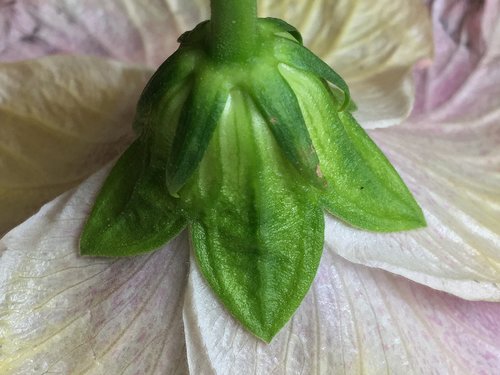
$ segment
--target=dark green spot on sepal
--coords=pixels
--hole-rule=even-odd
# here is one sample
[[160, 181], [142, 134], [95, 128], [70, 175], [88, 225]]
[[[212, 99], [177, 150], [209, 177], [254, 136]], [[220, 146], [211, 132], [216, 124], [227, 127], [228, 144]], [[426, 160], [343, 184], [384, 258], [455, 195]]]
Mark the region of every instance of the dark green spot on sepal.
[[406, 185], [392, 165], [350, 113], [344, 112], [338, 114], [338, 120], [333, 123], [331, 136], [335, 136], [337, 151], [325, 150], [325, 157], [330, 159], [325, 171], [331, 182], [322, 196], [323, 205], [329, 212], [354, 226], [362, 229], [380, 232], [389, 232], [409, 230], [427, 226], [421, 209]]

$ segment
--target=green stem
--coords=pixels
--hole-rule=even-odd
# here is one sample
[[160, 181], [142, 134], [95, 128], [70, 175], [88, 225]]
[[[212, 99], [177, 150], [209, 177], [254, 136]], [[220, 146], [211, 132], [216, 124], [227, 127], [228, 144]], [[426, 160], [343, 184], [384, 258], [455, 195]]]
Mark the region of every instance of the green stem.
[[216, 60], [221, 62], [230, 61], [241, 61], [247, 59], [253, 54], [256, 43], [256, 31], [257, 11], [256, 0], [211, 0], [211, 23], [212, 43], [211, 47], [213, 56]]

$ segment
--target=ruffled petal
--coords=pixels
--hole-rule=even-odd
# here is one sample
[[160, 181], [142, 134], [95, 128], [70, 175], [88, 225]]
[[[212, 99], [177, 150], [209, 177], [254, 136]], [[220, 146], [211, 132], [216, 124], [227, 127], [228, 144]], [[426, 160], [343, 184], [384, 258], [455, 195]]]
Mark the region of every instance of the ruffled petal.
[[385, 373], [408, 374], [447, 373], [472, 374], [495, 373], [500, 365], [500, 346], [497, 338], [500, 333], [500, 304], [481, 302], [471, 303], [415, 284], [407, 280], [390, 275], [382, 271], [354, 265], [326, 251], [315, 283], [294, 317], [270, 345], [264, 344], [245, 331], [224, 309], [214, 296], [196, 268], [192, 268], [185, 299], [184, 318], [186, 330], [188, 361], [191, 373], [218, 374], [327, 374], [335, 373], [352, 374], [376, 374]]
[[112, 259], [80, 257], [78, 249], [78, 238], [95, 196], [110, 169], [106, 168], [90, 178], [78, 188], [61, 196], [43, 207], [40, 212], [7, 234], [0, 243], [0, 374], [52, 373], [77, 374], [143, 374], [150, 373], [187, 374], [181, 307], [188, 264], [187, 240], [183, 234], [163, 249], [149, 255], [118, 260]]
[[[410, 70], [416, 61], [430, 56], [432, 52], [432, 38], [427, 8], [420, 1], [322, 0], [309, 1], [275, 0], [260, 0], [259, 5], [260, 16], [283, 18], [297, 27], [303, 33], [305, 44], [342, 74], [351, 87], [352, 95], [360, 110], [358, 119], [365, 128], [385, 127], [400, 123], [408, 114], [413, 104], [413, 88]], [[124, 61], [145, 64], [156, 67], [177, 48], [176, 38], [184, 31], [191, 28], [197, 23], [209, 17], [209, 0], [167, 0], [148, 2], [147, 6], [130, 0], [97, 1], [49, 0], [42, 2], [31, 0], [20, 0], [5, 5], [0, 16], [0, 42], [0, 60], [12, 60], [35, 57], [56, 53], [79, 53], [110, 57]]]
[[432, 10], [435, 37], [434, 42], [437, 53], [434, 63], [430, 66], [426, 64], [416, 71], [417, 97], [412, 119], [421, 127], [428, 127], [432, 124], [447, 122], [461, 123], [476, 119], [496, 111], [497, 117], [500, 106], [500, 27], [500, 2], [493, 0], [475, 2], [443, 0], [433, 3]]
[[131, 126], [135, 104], [151, 72], [147, 69], [123, 65], [119, 63], [91, 58], [75, 58], [58, 56], [23, 62], [0, 64], [0, 235], [30, 215], [45, 202], [77, 184], [118, 154], [130, 140], [132, 135]]

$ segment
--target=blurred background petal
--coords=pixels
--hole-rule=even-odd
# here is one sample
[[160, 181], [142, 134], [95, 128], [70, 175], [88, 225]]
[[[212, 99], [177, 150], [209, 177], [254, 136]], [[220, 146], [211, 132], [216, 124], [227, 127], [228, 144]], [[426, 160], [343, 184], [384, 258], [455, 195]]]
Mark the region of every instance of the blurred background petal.
[[4, 2], [0, 9], [0, 59], [8, 61], [39, 57], [49, 54], [84, 54], [112, 58], [131, 63], [146, 64], [156, 68], [169, 55], [177, 48], [177, 37], [207, 15], [206, 10], [199, 10], [196, 2], [192, 0], [152, 0], [145, 2], [139, 2], [132, 0], [110, 0], [106, 1], [92, 0], [81, 1], [77, 0], [19, 0]]
[[[469, 121], [478, 119], [496, 112], [498, 117], [500, 96], [500, 2], [495, 0], [473, 1], [443, 1], [432, 1], [432, 12], [435, 46], [437, 53], [432, 65], [415, 70], [417, 95], [413, 116], [416, 123], [422, 127], [435, 127], [438, 123], [440, 128], [463, 123], [466, 127]], [[451, 122], [443, 127], [442, 122]]]
[[55, 56], [15, 63], [0, 63], [0, 208], [0, 235], [29, 216], [45, 202], [76, 185], [120, 153], [132, 137], [131, 127], [135, 104], [143, 87], [152, 72], [148, 69], [134, 66], [126, 66], [121, 63], [88, 57], [69, 57]]

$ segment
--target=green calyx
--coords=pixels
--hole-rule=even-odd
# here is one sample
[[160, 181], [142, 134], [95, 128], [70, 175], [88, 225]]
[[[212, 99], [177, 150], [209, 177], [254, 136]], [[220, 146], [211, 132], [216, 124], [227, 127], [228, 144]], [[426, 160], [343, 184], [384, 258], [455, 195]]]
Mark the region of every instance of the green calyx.
[[[242, 24], [254, 31], [250, 43], [240, 48], [231, 38], [218, 44], [213, 41], [229, 32], [217, 20], [203, 22], [179, 38], [180, 47], [158, 70], [145, 88], [138, 105], [135, 126], [138, 138], [121, 157], [106, 180], [83, 231], [80, 244], [82, 254], [96, 256], [129, 256], [158, 249], [187, 226], [199, 267], [208, 282], [227, 308], [246, 328], [265, 341], [269, 341], [290, 318], [309, 289], [317, 270], [323, 248], [324, 210], [358, 228], [381, 232], [405, 230], [426, 226], [422, 212], [396, 171], [348, 111], [352, 106], [348, 87], [342, 78], [304, 46], [299, 32], [280, 19], [254, 19]], [[224, 3], [213, 1], [213, 12]]]

